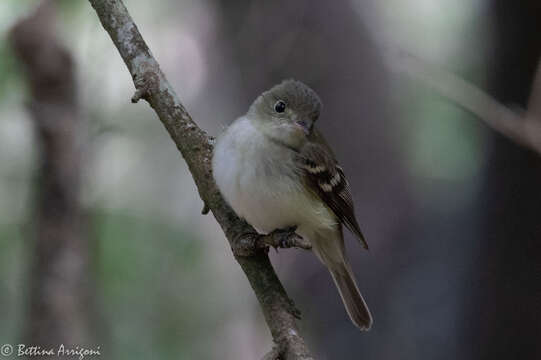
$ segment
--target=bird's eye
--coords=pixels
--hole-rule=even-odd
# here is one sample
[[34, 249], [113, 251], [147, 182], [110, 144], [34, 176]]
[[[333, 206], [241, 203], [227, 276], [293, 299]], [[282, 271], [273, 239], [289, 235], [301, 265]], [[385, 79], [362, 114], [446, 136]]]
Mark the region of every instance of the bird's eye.
[[285, 101], [279, 100], [275, 103], [274, 108], [274, 110], [278, 113], [283, 113], [285, 111], [286, 107]]

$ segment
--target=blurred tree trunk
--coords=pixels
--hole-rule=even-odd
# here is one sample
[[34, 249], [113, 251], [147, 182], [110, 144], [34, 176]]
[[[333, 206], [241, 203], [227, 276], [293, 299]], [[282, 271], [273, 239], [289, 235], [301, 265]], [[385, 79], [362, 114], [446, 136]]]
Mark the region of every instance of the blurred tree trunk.
[[[541, 359], [541, 343], [538, 339], [541, 329], [541, 161], [538, 155], [514, 144], [502, 136], [493, 133], [492, 149], [481, 197], [485, 214], [485, 235], [481, 240], [476, 270], [472, 275], [473, 281], [478, 284], [478, 290], [469, 299], [465, 339], [467, 343], [472, 343], [474, 359]], [[541, 54], [541, 3], [537, 0], [523, 1], [496, 1], [492, 6], [496, 30], [494, 42], [492, 86], [491, 93], [504, 103], [526, 105], [536, 66]]]
[[82, 146], [80, 114], [78, 102], [74, 63], [70, 54], [56, 39], [54, 28], [54, 8], [51, 1], [44, 1], [34, 14], [16, 24], [11, 33], [11, 42], [27, 76], [31, 97], [29, 106], [34, 122], [39, 149], [40, 168], [37, 177], [37, 194], [33, 233], [33, 262], [31, 270], [29, 309], [24, 338], [26, 345], [37, 345], [45, 348], [88, 344], [90, 331], [89, 322], [91, 311], [91, 284], [89, 270], [89, 257], [88, 240], [85, 234], [86, 226], [79, 201]]

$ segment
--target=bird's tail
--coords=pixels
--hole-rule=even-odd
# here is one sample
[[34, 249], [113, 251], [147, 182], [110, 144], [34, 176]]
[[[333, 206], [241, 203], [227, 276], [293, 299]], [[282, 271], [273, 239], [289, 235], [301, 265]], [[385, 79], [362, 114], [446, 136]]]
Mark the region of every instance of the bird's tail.
[[369, 310], [356, 284], [352, 270], [348, 263], [345, 261], [339, 265], [334, 264], [333, 266], [328, 268], [338, 289], [347, 312], [352, 322], [361, 330], [368, 330], [371, 328], [373, 320]]
[[361, 330], [368, 330], [372, 327], [373, 320], [369, 310], [357, 286], [354, 275], [345, 255], [345, 249], [341, 232], [331, 232], [333, 233], [320, 234], [310, 237], [313, 251], [328, 269], [338, 289], [347, 312], [352, 322]]

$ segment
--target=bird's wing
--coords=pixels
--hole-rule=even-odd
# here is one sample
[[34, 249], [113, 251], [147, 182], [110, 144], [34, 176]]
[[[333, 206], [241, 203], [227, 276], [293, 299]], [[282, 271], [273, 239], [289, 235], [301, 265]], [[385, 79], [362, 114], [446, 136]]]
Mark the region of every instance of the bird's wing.
[[355, 216], [353, 203], [349, 185], [342, 169], [338, 164], [321, 134], [316, 131], [315, 137], [311, 137], [311, 141], [305, 145], [297, 155], [297, 164], [303, 175], [306, 184], [334, 213], [338, 218], [351, 232], [355, 234], [363, 246], [368, 250], [368, 245], [361, 231]]

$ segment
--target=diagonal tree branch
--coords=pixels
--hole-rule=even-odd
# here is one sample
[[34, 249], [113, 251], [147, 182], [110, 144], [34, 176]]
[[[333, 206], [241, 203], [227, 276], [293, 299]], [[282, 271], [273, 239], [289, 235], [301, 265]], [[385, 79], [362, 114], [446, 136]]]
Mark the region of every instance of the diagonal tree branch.
[[536, 76], [533, 83], [527, 111], [523, 114], [518, 113], [505, 106], [479, 88], [463, 79], [405, 51], [393, 47], [387, 49], [388, 63], [392, 69], [402, 72], [418, 80], [461, 107], [475, 115], [489, 127], [513, 141], [517, 144], [528, 148], [541, 156], [541, 62], [539, 63]]
[[213, 142], [206, 132], [200, 129], [180, 102], [175, 92], [165, 77], [121, 0], [89, 0], [105, 29], [111, 37], [132, 76], [136, 89], [132, 101], [136, 102], [141, 98], [146, 100], [155, 111], [187, 163], [194, 179], [201, 197], [222, 228], [232, 248], [236, 258], [246, 275], [259, 301], [267, 323], [278, 349], [276, 358], [288, 360], [293, 359], [313, 359], [303, 339], [299, 333], [296, 323], [299, 314], [276, 275], [267, 255], [267, 248], [261, 249], [259, 245], [261, 237], [256, 234], [255, 230], [236, 216], [223, 200], [214, 182], [211, 169]]

